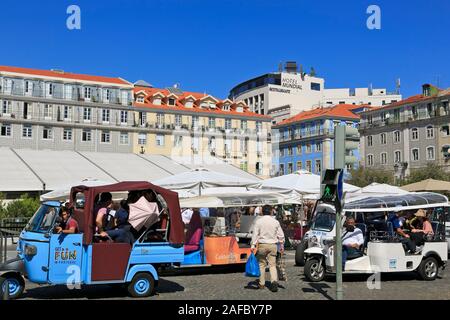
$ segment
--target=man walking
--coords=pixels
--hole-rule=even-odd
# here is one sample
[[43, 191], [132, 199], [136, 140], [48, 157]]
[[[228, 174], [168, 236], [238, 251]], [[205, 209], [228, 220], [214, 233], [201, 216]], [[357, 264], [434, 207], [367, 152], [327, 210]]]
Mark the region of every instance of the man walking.
[[278, 291], [276, 260], [278, 244], [280, 245], [280, 251], [283, 252], [285, 239], [283, 231], [279, 222], [271, 216], [272, 210], [272, 206], [267, 205], [262, 208], [263, 216], [256, 220], [251, 243], [253, 252], [256, 250], [256, 256], [259, 262], [260, 276], [258, 286], [259, 290], [265, 288], [265, 272], [266, 264], [268, 261], [271, 281], [269, 289], [273, 292]]

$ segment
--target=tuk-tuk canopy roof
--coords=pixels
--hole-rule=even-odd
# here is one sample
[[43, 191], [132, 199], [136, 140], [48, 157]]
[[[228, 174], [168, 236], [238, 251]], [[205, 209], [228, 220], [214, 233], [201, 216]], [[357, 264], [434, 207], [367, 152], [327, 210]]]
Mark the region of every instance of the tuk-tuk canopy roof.
[[97, 194], [107, 192], [122, 192], [148, 190], [150, 189], [162, 196], [166, 202], [168, 207], [170, 220], [170, 224], [169, 243], [182, 244], [184, 241], [184, 224], [181, 217], [178, 195], [177, 193], [144, 181], [129, 181], [112, 184], [99, 186], [76, 186], [71, 189], [70, 203], [76, 208], [75, 195], [82, 192], [85, 196], [85, 205], [82, 211], [75, 210], [74, 218], [76, 219], [79, 225], [80, 229], [84, 233], [83, 240], [83, 244], [89, 244], [92, 242], [95, 231], [94, 200]]
[[420, 208], [427, 208], [443, 206], [448, 206], [448, 198], [445, 196], [437, 193], [426, 192], [422, 193], [411, 193], [389, 196], [381, 196], [367, 197], [344, 204], [344, 211], [362, 212], [363, 211], [371, 212], [382, 211], [390, 211], [412, 210]]

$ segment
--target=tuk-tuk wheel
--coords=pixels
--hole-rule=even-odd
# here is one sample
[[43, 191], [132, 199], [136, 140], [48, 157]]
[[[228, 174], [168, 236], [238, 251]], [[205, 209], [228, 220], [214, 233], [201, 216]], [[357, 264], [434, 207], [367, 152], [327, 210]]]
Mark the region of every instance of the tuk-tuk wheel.
[[128, 288], [127, 288], [130, 295], [134, 297], [145, 297], [149, 296], [154, 292], [155, 288], [155, 283], [154, 279], [152, 275], [148, 273], [137, 273], [133, 278], [133, 280], [129, 283]]
[[308, 243], [303, 238], [296, 248], [295, 258], [295, 262], [296, 266], [304, 266], [305, 264], [304, 251], [307, 247]]
[[428, 281], [435, 280], [438, 274], [439, 266], [438, 262], [437, 261], [434, 257], [430, 257], [423, 259], [418, 269], [419, 274], [422, 279]]
[[305, 263], [304, 269], [304, 273], [307, 279], [312, 282], [317, 282], [322, 281], [325, 277], [325, 269], [320, 259], [316, 258], [309, 258]]
[[6, 280], [9, 286], [9, 293], [8, 298], [12, 300], [15, 299], [19, 298], [22, 294], [24, 290], [25, 286], [25, 282], [23, 278], [23, 277], [18, 274], [13, 273], [10, 273], [0, 276], [0, 289], [1, 297], [3, 297], [6, 289]]

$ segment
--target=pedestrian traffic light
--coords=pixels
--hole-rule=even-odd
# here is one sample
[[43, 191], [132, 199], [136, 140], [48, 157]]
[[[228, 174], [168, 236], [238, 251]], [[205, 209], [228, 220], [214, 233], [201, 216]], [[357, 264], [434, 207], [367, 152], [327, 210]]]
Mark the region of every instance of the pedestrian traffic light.
[[322, 182], [323, 186], [323, 192], [321, 196], [321, 199], [323, 202], [335, 204], [341, 200], [342, 192], [340, 192], [341, 187], [340, 184], [340, 176], [343, 169], [326, 169]]
[[359, 133], [357, 128], [344, 125], [340, 125], [335, 127], [334, 148], [334, 168], [345, 168], [349, 164], [353, 164], [357, 162], [357, 158], [350, 153], [359, 147]]

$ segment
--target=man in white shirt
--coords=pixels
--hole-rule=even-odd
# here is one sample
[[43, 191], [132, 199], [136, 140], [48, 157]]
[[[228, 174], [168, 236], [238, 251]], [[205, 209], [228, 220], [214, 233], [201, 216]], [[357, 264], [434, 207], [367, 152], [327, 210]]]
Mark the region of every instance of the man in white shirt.
[[259, 262], [260, 274], [258, 288], [263, 289], [265, 285], [265, 272], [266, 264], [268, 261], [271, 281], [270, 291], [274, 292], [278, 291], [278, 278], [276, 264], [276, 259], [278, 248], [278, 243], [280, 246], [280, 251], [283, 252], [284, 248], [284, 242], [285, 240], [284, 233], [279, 222], [275, 219], [271, 217], [272, 207], [267, 205], [262, 208], [263, 216], [256, 220], [252, 237], [251, 245], [254, 252], [256, 248], [256, 256]]
[[342, 270], [345, 270], [345, 264], [347, 260], [348, 256], [353, 256], [359, 254], [360, 247], [364, 244], [364, 236], [362, 230], [356, 227], [355, 226], [355, 220], [352, 216], [346, 218], [346, 229], [342, 235]]

